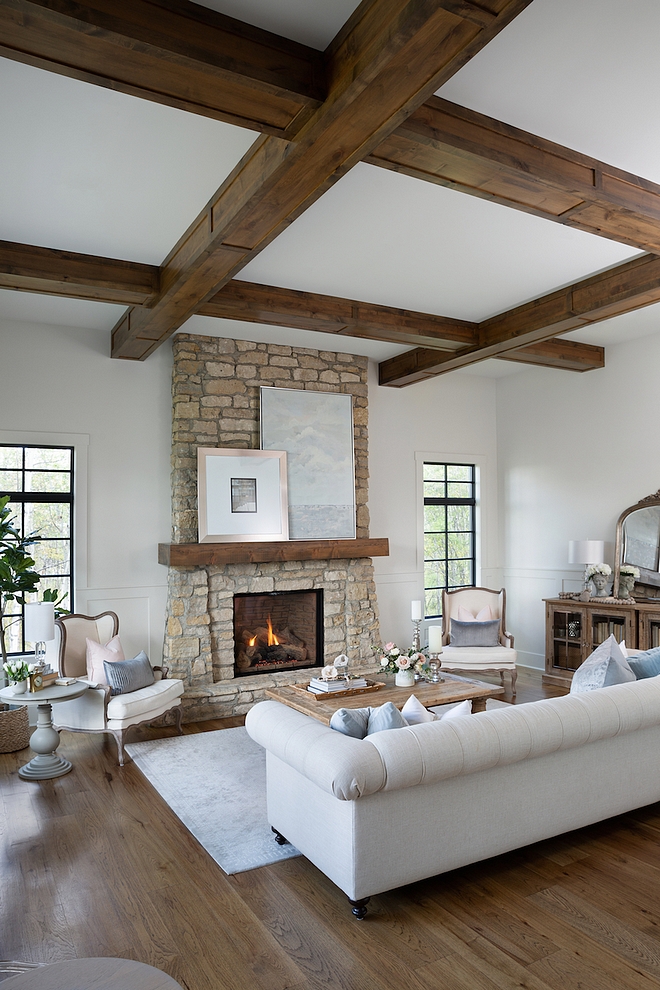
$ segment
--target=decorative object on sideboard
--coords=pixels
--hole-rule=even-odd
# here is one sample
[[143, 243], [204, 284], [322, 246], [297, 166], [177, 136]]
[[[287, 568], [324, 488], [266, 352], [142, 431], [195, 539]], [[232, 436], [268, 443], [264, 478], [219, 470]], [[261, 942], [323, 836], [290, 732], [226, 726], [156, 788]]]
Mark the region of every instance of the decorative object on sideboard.
[[635, 600], [632, 596], [634, 588], [635, 582], [640, 576], [640, 571], [638, 567], [630, 564], [620, 564], [619, 571], [618, 594], [619, 599], [634, 602]]
[[354, 539], [356, 535], [356, 510], [354, 454], [353, 398], [351, 394], [262, 386], [260, 390], [260, 433], [262, 451], [283, 450], [287, 451], [289, 536], [293, 540], [328, 539]]
[[585, 572], [585, 576], [587, 580], [591, 580], [596, 590], [596, 597], [600, 599], [608, 597], [608, 590], [609, 580], [612, 570], [608, 564], [602, 563], [595, 563], [588, 566]]
[[198, 447], [197, 452], [198, 476], [198, 543], [288, 540], [287, 475], [287, 454], [283, 451], [228, 448]]
[[594, 540], [570, 540], [568, 548], [568, 562], [581, 564], [585, 565], [581, 600], [588, 601], [590, 597], [590, 591], [589, 587], [590, 575], [587, 573], [590, 565], [597, 564], [604, 560], [605, 552], [605, 542]]

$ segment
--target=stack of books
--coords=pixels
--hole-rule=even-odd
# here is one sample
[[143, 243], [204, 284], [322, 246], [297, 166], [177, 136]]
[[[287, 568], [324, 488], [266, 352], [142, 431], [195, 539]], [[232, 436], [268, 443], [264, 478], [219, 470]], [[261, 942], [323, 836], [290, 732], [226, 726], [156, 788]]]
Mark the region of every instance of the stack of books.
[[308, 687], [309, 692], [316, 694], [341, 692], [361, 688], [365, 688], [368, 686], [365, 678], [359, 677], [348, 679], [327, 680], [320, 678], [312, 678]]

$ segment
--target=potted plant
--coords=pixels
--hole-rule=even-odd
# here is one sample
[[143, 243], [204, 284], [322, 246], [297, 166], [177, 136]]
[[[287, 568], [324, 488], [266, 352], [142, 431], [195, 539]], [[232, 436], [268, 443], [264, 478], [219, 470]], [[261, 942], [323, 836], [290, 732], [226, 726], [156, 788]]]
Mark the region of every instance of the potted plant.
[[401, 650], [391, 641], [384, 648], [371, 647], [380, 662], [380, 673], [394, 673], [396, 686], [414, 686], [416, 672], [421, 675], [423, 667], [429, 662], [424, 654], [413, 647]]
[[16, 601], [20, 604], [25, 604], [25, 594], [36, 591], [40, 576], [34, 568], [35, 562], [27, 549], [40, 538], [34, 534], [22, 537], [12, 522], [12, 512], [8, 505], [10, 496], [2, 496], [0, 500], [0, 643], [4, 667], [7, 662], [7, 649], [5, 639], [6, 630], [13, 620], [7, 616], [7, 609], [10, 602]]

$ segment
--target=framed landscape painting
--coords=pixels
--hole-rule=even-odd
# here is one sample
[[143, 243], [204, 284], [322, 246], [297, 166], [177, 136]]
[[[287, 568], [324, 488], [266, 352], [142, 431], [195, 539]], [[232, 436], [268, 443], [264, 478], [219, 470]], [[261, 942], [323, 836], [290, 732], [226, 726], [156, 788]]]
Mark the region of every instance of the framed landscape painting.
[[285, 451], [267, 451], [248, 449], [199, 447], [197, 451], [198, 465], [198, 542], [272, 541], [288, 539], [287, 489], [286, 455]]
[[270, 387], [260, 388], [261, 446], [263, 450], [283, 450], [287, 452], [289, 538], [301, 540], [326, 539], [354, 539], [356, 530], [355, 485], [352, 395]]

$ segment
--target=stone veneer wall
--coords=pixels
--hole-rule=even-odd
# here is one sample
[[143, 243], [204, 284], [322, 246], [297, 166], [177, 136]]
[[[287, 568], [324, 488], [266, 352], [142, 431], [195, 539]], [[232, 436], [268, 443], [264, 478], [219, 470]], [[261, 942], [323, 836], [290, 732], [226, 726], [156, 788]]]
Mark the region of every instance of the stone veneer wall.
[[[346, 651], [353, 670], [373, 669], [371, 645], [379, 640], [377, 603], [371, 558], [345, 560], [239, 564], [201, 568], [168, 568], [168, 605], [164, 660], [172, 675], [181, 678], [186, 685], [184, 708], [188, 721], [244, 713], [269, 687], [304, 679], [305, 671], [287, 671], [234, 678], [233, 593], [294, 590], [324, 587], [325, 662]], [[357, 521], [357, 537], [368, 537], [368, 428], [367, 359], [356, 355], [179, 333], [173, 348], [172, 543], [197, 542], [197, 446], [259, 448], [259, 387], [263, 385], [352, 394], [353, 402]]]

